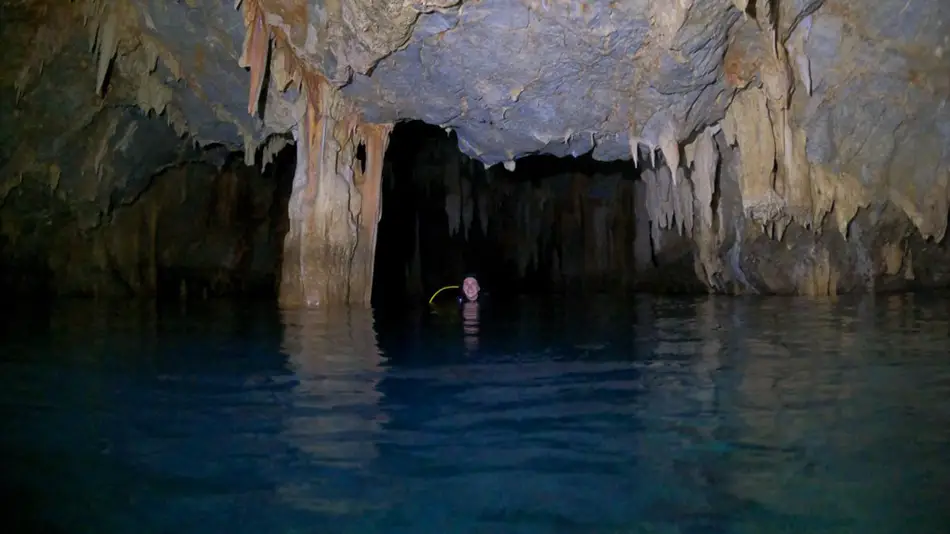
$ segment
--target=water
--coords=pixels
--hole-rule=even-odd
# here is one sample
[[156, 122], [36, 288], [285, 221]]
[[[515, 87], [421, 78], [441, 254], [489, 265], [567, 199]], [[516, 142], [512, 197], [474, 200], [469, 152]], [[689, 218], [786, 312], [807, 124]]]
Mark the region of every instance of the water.
[[342, 315], [308, 312], [280, 314], [265, 307], [228, 303], [159, 311], [147, 306], [64, 303], [45, 314], [12, 313], [0, 331], [0, 453], [4, 463], [0, 495], [7, 504], [3, 532], [133, 533], [635, 533], [945, 533], [950, 531], [950, 342], [950, 301], [916, 296], [878, 297], [831, 302], [790, 299], [639, 299], [628, 302], [515, 302], [472, 313], [431, 316], [405, 314], [396, 322], [355, 311]]

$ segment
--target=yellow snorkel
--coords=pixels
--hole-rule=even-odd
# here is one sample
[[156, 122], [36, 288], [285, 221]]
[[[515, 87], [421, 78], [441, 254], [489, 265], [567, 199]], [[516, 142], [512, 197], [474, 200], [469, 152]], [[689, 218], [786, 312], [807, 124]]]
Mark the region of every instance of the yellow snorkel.
[[449, 289], [459, 289], [460, 286], [456, 285], [451, 285], [443, 287], [442, 288], [435, 292], [429, 300], [429, 304], [431, 305], [436, 297], [437, 296], [442, 292]]

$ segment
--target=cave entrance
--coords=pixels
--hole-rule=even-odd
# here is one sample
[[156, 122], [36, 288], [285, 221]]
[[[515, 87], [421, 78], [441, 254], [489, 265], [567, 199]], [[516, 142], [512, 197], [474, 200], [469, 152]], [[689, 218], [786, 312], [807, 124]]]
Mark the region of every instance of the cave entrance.
[[[441, 287], [459, 283], [467, 273], [474, 273], [489, 291], [507, 294], [614, 293], [648, 289], [702, 291], [693, 272], [692, 250], [688, 239], [666, 240], [661, 259], [655, 256], [647, 213], [637, 213], [635, 187], [639, 174], [632, 161], [599, 162], [587, 155], [579, 157], [530, 156], [518, 160], [513, 172], [498, 164], [489, 168], [459, 152], [456, 135], [420, 121], [398, 123], [392, 133], [385, 159], [382, 182], [383, 208], [378, 233], [373, 286], [373, 305], [379, 307], [409, 301], [422, 302]], [[675, 280], [697, 281], [685, 288], [670, 283]], [[661, 273], [655, 266], [660, 262], [664, 267]]]

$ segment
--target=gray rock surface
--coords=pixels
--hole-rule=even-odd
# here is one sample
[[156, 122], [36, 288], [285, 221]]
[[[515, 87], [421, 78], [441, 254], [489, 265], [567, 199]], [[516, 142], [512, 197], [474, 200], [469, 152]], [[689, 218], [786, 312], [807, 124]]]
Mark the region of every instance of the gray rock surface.
[[[687, 143], [703, 126], [721, 122], [736, 90], [756, 81], [756, 66], [767, 52], [769, 35], [760, 1], [757, 20], [737, 10], [738, 0], [627, 1], [498, 0], [401, 3], [378, 0], [343, 0], [331, 2], [262, 1], [268, 23], [312, 68], [326, 76], [375, 123], [417, 118], [457, 132], [461, 151], [489, 165], [536, 153], [578, 155], [592, 151], [596, 160], [630, 159], [630, 133], [638, 137], [644, 157], [660, 145], [663, 129], [671, 123], [678, 142]], [[939, 0], [884, 0], [870, 4], [849, 0], [777, 0], [776, 22], [793, 70], [790, 122], [806, 131], [808, 160], [835, 173], [847, 171], [873, 192], [894, 188], [922, 211], [938, 180], [944, 180], [950, 166], [950, 31], [950, 4]], [[203, 142], [261, 142], [269, 133], [287, 131], [295, 120], [287, 107], [296, 96], [271, 89], [266, 105], [279, 109], [261, 121], [246, 115], [248, 76], [238, 65], [244, 34], [243, 15], [231, 5], [209, 0], [169, 3], [156, 0], [134, 0], [146, 28], [165, 45], [204, 94], [176, 86], [174, 102], [187, 119], [189, 132]], [[726, 58], [729, 47], [739, 50], [739, 68], [748, 74], [738, 86], [730, 81]]]
[[[461, 151], [489, 165], [536, 153], [575, 155], [591, 152], [600, 160], [630, 159], [629, 133], [633, 132], [648, 147], [658, 147], [663, 128], [671, 121], [680, 143], [688, 140], [703, 126], [721, 121], [736, 88], [729, 85], [724, 59], [728, 47], [749, 47], [743, 40], [767, 37], [757, 22], [739, 11], [732, 0], [625, 1], [506, 0], [406, 2], [347, 0], [302, 3], [288, 0], [261, 0], [269, 26], [291, 44], [298, 56], [337, 85], [374, 123], [416, 118], [457, 131]], [[921, 203], [936, 178], [950, 168], [950, 31], [950, 4], [939, 0], [884, 0], [870, 4], [849, 0], [780, 0], [777, 19], [781, 37], [791, 46], [800, 41], [810, 64], [810, 96], [797, 72], [792, 119], [806, 130], [809, 161], [853, 173], [869, 188], [890, 182], [894, 169], [914, 183]], [[296, 92], [269, 91], [263, 120], [247, 115], [248, 72], [238, 65], [245, 32], [242, 12], [232, 4], [213, 0], [128, 0], [138, 13], [138, 30], [162, 43], [164, 57], [175, 58], [179, 72], [174, 75], [161, 63], [157, 75], [174, 90], [171, 105], [184, 119], [188, 134], [203, 144], [258, 145], [271, 133], [286, 133], [296, 120], [290, 108]]]

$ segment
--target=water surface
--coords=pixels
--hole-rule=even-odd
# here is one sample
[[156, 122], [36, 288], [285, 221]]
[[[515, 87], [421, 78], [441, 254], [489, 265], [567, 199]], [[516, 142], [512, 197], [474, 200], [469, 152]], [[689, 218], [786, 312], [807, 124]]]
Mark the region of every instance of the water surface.
[[524, 301], [441, 315], [402, 313], [397, 320], [368, 313], [278, 312], [265, 305], [222, 303], [156, 310], [154, 306], [63, 303], [43, 312], [12, 313], [0, 331], [0, 451], [4, 464], [0, 494], [13, 511], [4, 532], [133, 533], [629, 533], [946, 533], [950, 525], [950, 300], [909, 295], [837, 300], [704, 298], [690, 299], [639, 298], [626, 301]]

